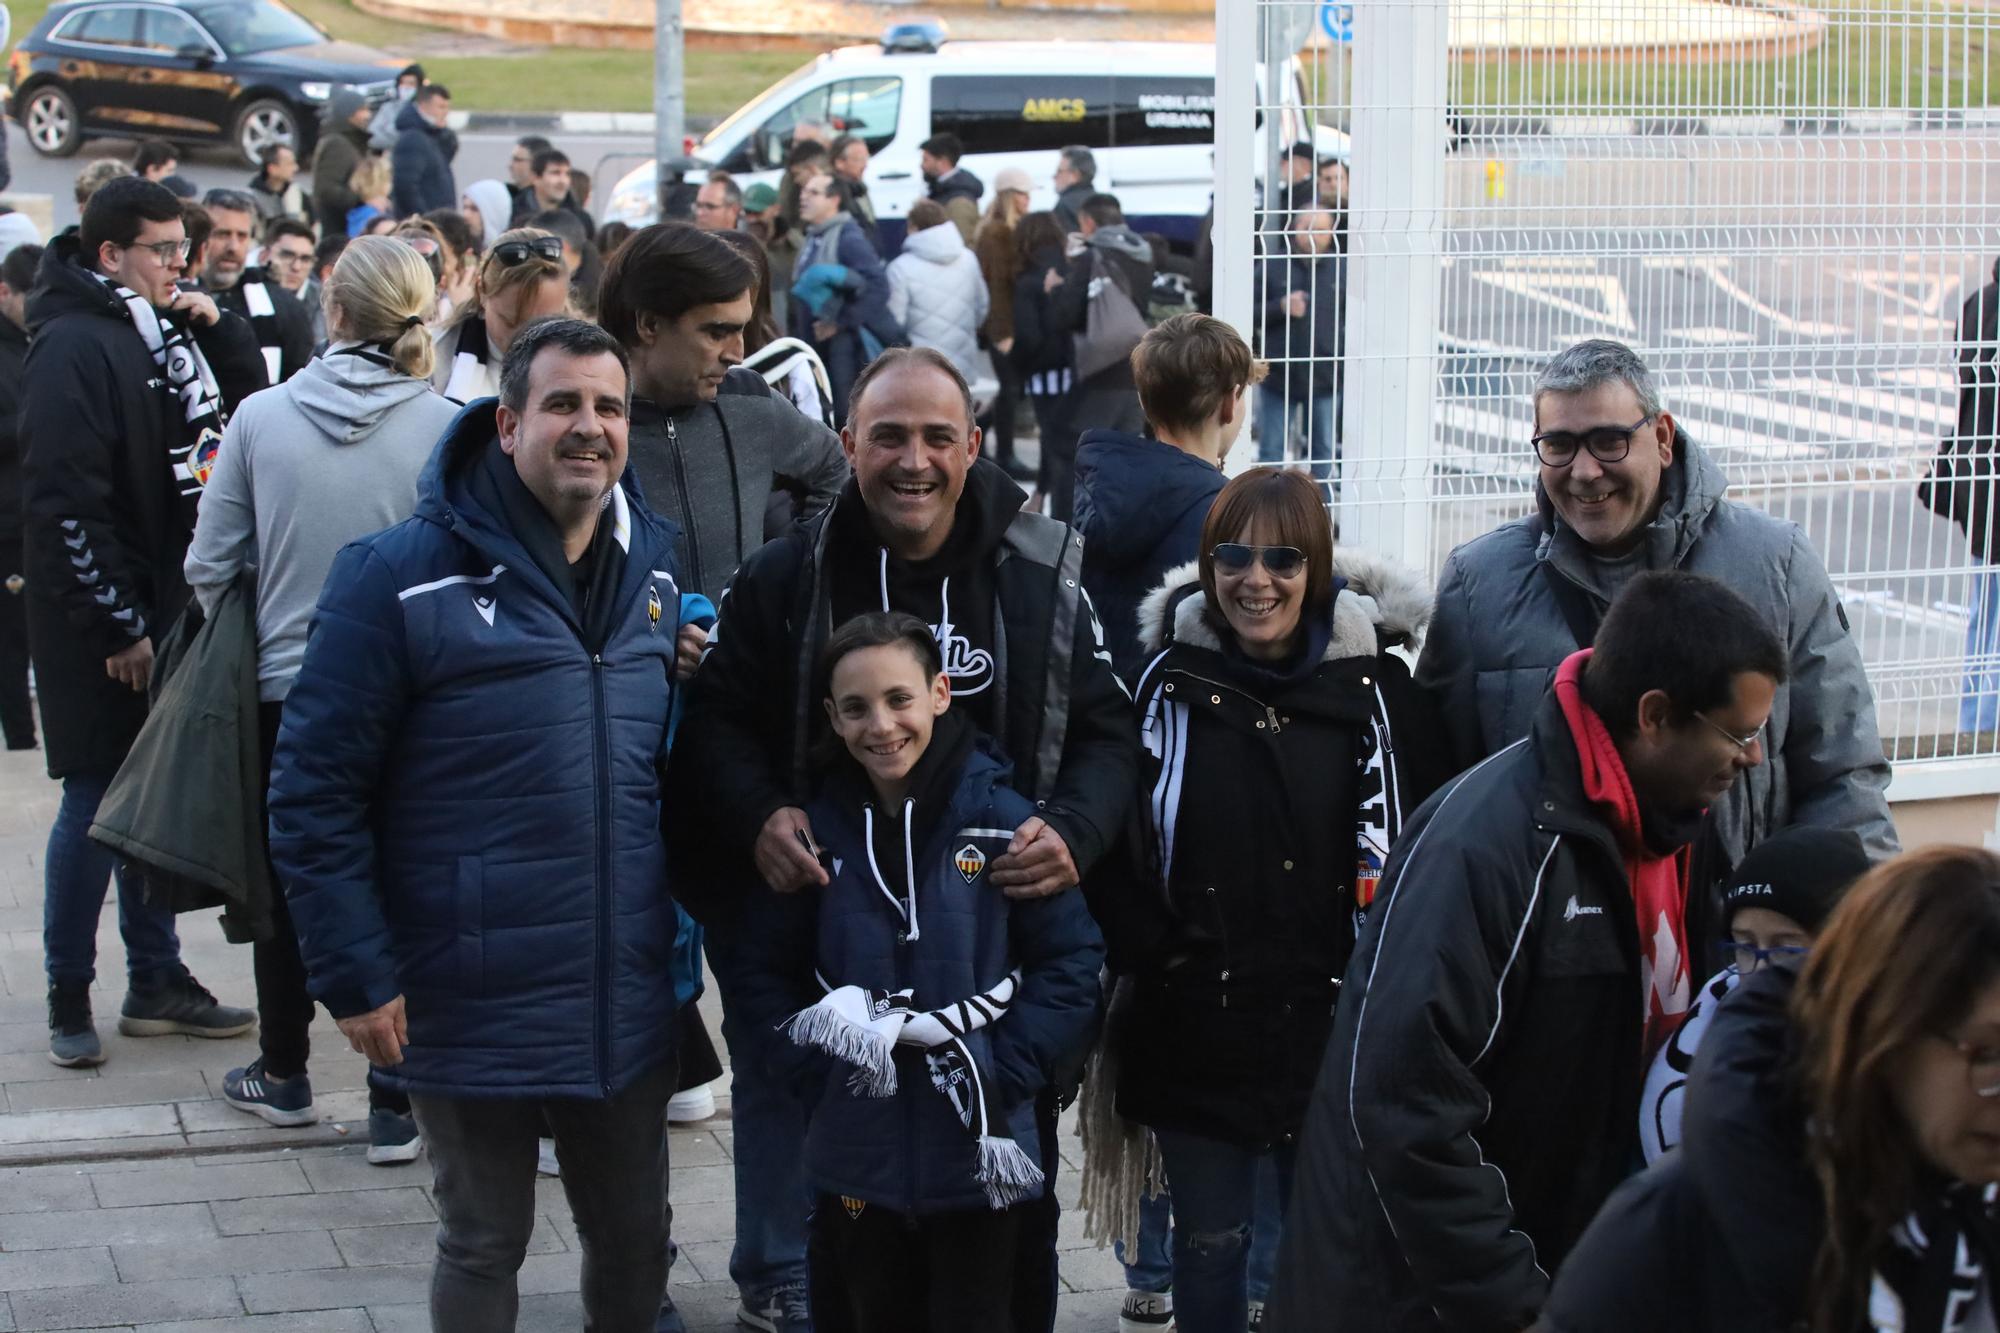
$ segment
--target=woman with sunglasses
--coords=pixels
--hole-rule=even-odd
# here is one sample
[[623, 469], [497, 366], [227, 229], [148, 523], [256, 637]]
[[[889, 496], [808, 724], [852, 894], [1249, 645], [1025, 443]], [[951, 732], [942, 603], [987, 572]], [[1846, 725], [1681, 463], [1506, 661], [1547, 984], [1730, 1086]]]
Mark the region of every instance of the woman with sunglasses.
[[1262, 1159], [1275, 1157], [1281, 1200], [1288, 1196], [1295, 1147], [1358, 923], [1401, 822], [1446, 774], [1428, 769], [1439, 748], [1432, 706], [1392, 647], [1414, 647], [1431, 610], [1430, 589], [1412, 573], [1352, 551], [1335, 556], [1331, 526], [1313, 483], [1298, 472], [1262, 468], [1237, 477], [1218, 494], [1203, 528], [1198, 562], [1175, 570], [1140, 606], [1140, 635], [1151, 655], [1135, 690], [1147, 760], [1131, 867], [1092, 888], [1120, 983], [1111, 1024], [1118, 1115], [1152, 1130], [1173, 1196], [1173, 1314], [1183, 1333], [1241, 1333], [1251, 1318], [1245, 1286], [1255, 1182]]
[[1560, 1269], [1539, 1327], [1552, 1333], [1811, 1329], [1818, 1333], [1887, 1330], [1922, 1333], [1994, 1329], [2000, 1242], [1995, 1186], [2000, 1186], [2000, 856], [1970, 847], [1937, 847], [1907, 854], [1872, 871], [1844, 897], [1800, 967], [1760, 967], [1714, 1015], [1693, 1072], [1682, 1147], [1616, 1191]]
[[502, 360], [517, 330], [534, 319], [565, 314], [569, 309], [569, 276], [563, 258], [563, 242], [551, 233], [531, 228], [508, 230], [488, 250], [480, 266], [471, 296], [437, 335], [437, 365], [431, 381], [444, 396], [459, 404], [497, 394]]

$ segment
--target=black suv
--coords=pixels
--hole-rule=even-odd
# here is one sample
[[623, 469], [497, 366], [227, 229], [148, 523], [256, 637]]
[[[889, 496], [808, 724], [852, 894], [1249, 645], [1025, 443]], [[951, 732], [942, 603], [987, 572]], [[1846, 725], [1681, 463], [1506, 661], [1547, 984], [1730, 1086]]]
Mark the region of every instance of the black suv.
[[357, 86], [373, 103], [390, 97], [401, 60], [371, 48], [336, 40], [276, 0], [71, 0], [53, 5], [8, 59], [12, 111], [34, 149], [47, 156], [69, 156], [86, 136], [161, 137], [174, 142], [228, 142], [253, 166], [264, 146], [286, 142], [305, 157], [317, 132], [320, 109], [341, 85]]

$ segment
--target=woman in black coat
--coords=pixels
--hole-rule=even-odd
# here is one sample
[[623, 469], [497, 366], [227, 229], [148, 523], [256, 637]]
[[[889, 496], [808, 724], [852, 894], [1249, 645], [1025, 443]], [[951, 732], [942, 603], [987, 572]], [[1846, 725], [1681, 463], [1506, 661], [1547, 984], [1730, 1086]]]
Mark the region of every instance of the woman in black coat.
[[1152, 650], [1135, 692], [1147, 756], [1131, 869], [1095, 894], [1115, 968], [1127, 977], [1114, 1030], [1118, 1115], [1154, 1131], [1174, 1200], [1174, 1315], [1184, 1333], [1218, 1333], [1246, 1328], [1246, 1263], [1254, 1179], [1262, 1159], [1275, 1156], [1282, 1198], [1288, 1194], [1295, 1145], [1359, 921], [1401, 822], [1445, 775], [1424, 770], [1439, 750], [1434, 707], [1390, 648], [1413, 640], [1428, 617], [1431, 593], [1416, 576], [1353, 552], [1334, 553], [1330, 523], [1313, 484], [1297, 471], [1257, 470], [1234, 479], [1218, 496], [1203, 528], [1198, 562], [1172, 572], [1140, 609], [1140, 636]]
[[1024, 383], [1037, 423], [1041, 451], [1035, 494], [1049, 497], [1049, 514], [1066, 522], [1071, 517], [1078, 432], [1070, 418], [1072, 338], [1054, 314], [1049, 274], [1065, 274], [1064, 235], [1051, 213], [1039, 212], [1026, 215], [1015, 228], [1020, 270], [1013, 287], [1014, 344], [1011, 353], [1014, 370]]

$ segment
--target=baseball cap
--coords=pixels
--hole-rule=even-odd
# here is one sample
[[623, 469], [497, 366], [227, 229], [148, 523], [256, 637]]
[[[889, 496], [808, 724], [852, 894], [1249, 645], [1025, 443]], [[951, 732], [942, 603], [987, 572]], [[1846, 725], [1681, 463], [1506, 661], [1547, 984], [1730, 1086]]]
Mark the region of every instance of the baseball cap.
[[751, 185], [743, 194], [743, 205], [746, 211], [754, 213], [764, 211], [778, 202], [778, 195], [776, 190], [768, 184], [760, 182]]
[[1747, 853], [1725, 884], [1722, 899], [1725, 924], [1741, 909], [1756, 907], [1781, 913], [1815, 934], [1849, 887], [1872, 866], [1858, 835], [1848, 830], [1793, 826], [1770, 836]]
[[1014, 191], [1025, 194], [1032, 194], [1032, 186], [1030, 178], [1026, 171], [1017, 167], [1010, 167], [1000, 170], [996, 175], [994, 181], [995, 192]]

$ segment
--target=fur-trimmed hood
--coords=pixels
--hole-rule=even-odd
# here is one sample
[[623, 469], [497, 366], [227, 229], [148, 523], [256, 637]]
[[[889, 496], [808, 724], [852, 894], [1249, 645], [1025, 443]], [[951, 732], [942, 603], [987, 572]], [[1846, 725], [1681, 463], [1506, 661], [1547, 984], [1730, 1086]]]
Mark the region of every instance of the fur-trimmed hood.
[[[1351, 548], [1336, 548], [1333, 573], [1347, 582], [1336, 598], [1333, 630], [1323, 661], [1375, 656], [1385, 648], [1404, 645], [1413, 653], [1419, 648], [1433, 608], [1433, 591], [1422, 577], [1398, 562]], [[1213, 650], [1222, 647], [1218, 632], [1209, 620], [1198, 577], [1198, 562], [1191, 561], [1167, 572], [1161, 584], [1141, 601], [1138, 618], [1140, 640], [1149, 654], [1159, 652], [1171, 640]], [[1164, 632], [1168, 608], [1174, 610], [1171, 636]]]

